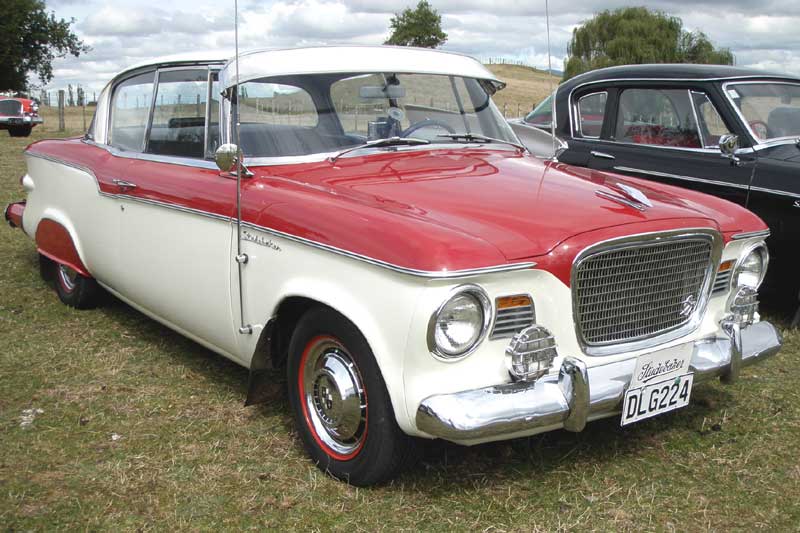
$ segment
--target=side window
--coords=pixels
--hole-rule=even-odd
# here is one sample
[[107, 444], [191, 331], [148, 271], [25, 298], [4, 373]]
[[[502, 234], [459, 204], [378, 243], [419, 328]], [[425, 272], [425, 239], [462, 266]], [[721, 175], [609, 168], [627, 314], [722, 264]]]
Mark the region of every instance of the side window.
[[528, 115], [524, 117], [523, 121], [528, 124], [541, 128], [549, 128], [552, 121], [552, 103], [553, 95], [551, 94], [531, 111]]
[[581, 97], [578, 102], [578, 124], [579, 132], [582, 137], [593, 138], [600, 138], [602, 127], [605, 115], [607, 96], [607, 92], [597, 92]]
[[117, 86], [113, 95], [110, 134], [110, 145], [125, 150], [140, 152], [143, 150], [146, 129], [151, 107], [155, 72], [149, 72], [127, 79]]
[[722, 118], [709, 98], [706, 93], [693, 91], [691, 93], [696, 112], [704, 148], [714, 148], [718, 147], [720, 136], [731, 133]]
[[218, 79], [218, 72], [212, 72], [210, 75], [210, 82], [208, 132], [206, 157], [213, 157], [217, 148], [219, 147], [220, 141], [219, 115], [220, 111], [220, 91]]
[[159, 72], [155, 104], [147, 146], [147, 153], [194, 158], [203, 158], [205, 154], [205, 134], [206, 106], [208, 94], [208, 69], [196, 69], [194, 70], [173, 70]]
[[617, 119], [615, 139], [621, 142], [650, 145], [689, 148], [701, 148], [701, 142], [688, 91], [684, 89], [626, 89], [621, 94]]

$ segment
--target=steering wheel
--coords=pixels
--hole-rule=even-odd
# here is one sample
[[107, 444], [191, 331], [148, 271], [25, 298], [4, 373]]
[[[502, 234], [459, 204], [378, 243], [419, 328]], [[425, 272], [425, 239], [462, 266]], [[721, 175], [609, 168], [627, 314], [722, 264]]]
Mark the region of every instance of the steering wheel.
[[406, 129], [400, 133], [400, 137], [407, 137], [418, 130], [427, 127], [436, 126], [440, 127], [446, 131], [451, 134], [456, 134], [455, 130], [449, 125], [441, 121], [433, 119], [425, 119], [415, 123], [411, 125]]
[[760, 140], [766, 140], [769, 135], [768, 131], [768, 127], [766, 123], [760, 120], [749, 121], [749, 126], [759, 139]]

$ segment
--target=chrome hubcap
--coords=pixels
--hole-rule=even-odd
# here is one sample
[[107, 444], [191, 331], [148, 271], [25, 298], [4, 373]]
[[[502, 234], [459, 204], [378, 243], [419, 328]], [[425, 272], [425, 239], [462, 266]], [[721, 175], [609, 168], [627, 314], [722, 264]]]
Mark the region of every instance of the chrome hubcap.
[[310, 348], [302, 370], [302, 376], [306, 408], [313, 429], [324, 444], [340, 455], [352, 454], [360, 448], [366, 433], [367, 400], [360, 374], [351, 357], [337, 341], [329, 338], [323, 338]]
[[58, 273], [59, 279], [63, 287], [69, 292], [73, 291], [76, 285], [78, 274], [76, 271], [64, 265], [59, 265], [58, 269]]

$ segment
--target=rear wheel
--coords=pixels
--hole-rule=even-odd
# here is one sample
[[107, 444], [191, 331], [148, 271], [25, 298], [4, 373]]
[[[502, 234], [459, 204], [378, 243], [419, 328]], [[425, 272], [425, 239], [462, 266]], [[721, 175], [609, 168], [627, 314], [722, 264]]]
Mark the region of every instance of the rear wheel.
[[400, 430], [396, 422], [386, 387], [368, 344], [356, 327], [341, 315], [327, 308], [318, 308], [310, 311], [301, 319], [294, 333], [289, 348], [288, 385], [291, 405], [301, 438], [308, 453], [320, 469], [336, 478], [361, 486], [376, 484], [389, 480], [414, 458], [414, 440]]
[[94, 279], [82, 275], [68, 266], [54, 262], [40, 255], [40, 267], [43, 278], [47, 281], [54, 281], [57, 294], [64, 304], [77, 309], [88, 309], [96, 307], [99, 302], [100, 294], [100, 288]]

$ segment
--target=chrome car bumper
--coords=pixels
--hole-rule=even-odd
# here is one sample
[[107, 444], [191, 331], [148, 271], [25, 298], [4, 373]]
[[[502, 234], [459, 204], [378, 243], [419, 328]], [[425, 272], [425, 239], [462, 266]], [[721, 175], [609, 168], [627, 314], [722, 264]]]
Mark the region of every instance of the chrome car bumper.
[[38, 116], [32, 117], [10, 116], [0, 116], [0, 125], [20, 126], [41, 124], [43, 121], [42, 117]]
[[[587, 368], [583, 361], [568, 356], [563, 362], [558, 376], [547, 376], [535, 382], [510, 383], [455, 393], [430, 396], [421, 402], [416, 415], [416, 424], [418, 429], [434, 437], [459, 442], [490, 440], [538, 429], [556, 429], [560, 427], [573, 431], [581, 431], [587, 421], [612, 416], [620, 412], [622, 401], [635, 367], [636, 359]], [[781, 333], [770, 322], [759, 322], [743, 328], [722, 328], [726, 336], [701, 339], [695, 342], [690, 366], [696, 382], [720, 376], [725, 383], [735, 380], [741, 368], [776, 354], [782, 345]]]

